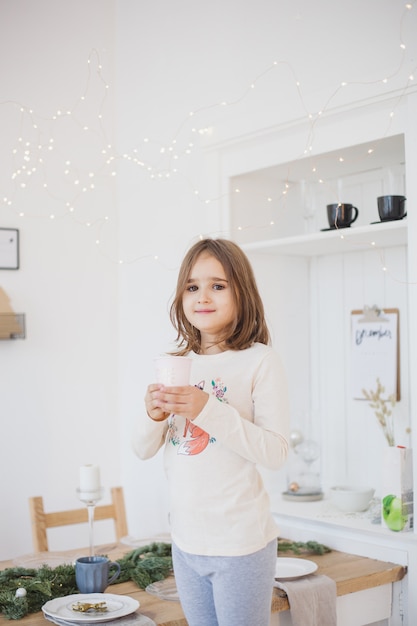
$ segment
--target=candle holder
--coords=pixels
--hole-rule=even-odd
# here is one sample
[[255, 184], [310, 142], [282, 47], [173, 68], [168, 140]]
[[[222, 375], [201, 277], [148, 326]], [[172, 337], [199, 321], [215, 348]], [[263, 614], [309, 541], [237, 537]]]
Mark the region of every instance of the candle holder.
[[103, 490], [102, 488], [92, 491], [82, 490], [79, 488], [77, 488], [77, 493], [79, 498], [82, 502], [86, 504], [88, 513], [89, 541], [89, 553], [90, 557], [94, 556], [94, 534], [93, 530], [94, 522], [94, 515], [95, 507], [98, 501], [102, 498], [103, 494]]
[[319, 444], [310, 439], [304, 440], [302, 434], [295, 430], [290, 436], [293, 445], [293, 449], [290, 453], [288, 461], [287, 491], [283, 495], [284, 499], [296, 501], [311, 501], [320, 500], [324, 497], [321, 490], [319, 465], [320, 451]]

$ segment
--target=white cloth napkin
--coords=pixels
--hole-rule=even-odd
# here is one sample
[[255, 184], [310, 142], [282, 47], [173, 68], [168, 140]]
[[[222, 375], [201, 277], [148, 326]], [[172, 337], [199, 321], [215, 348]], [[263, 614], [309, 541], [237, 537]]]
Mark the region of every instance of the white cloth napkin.
[[310, 575], [294, 580], [282, 582], [276, 580], [274, 586], [279, 588], [285, 591], [288, 598], [293, 626], [336, 626], [337, 622], [336, 613], [336, 582], [327, 576], [315, 574]]

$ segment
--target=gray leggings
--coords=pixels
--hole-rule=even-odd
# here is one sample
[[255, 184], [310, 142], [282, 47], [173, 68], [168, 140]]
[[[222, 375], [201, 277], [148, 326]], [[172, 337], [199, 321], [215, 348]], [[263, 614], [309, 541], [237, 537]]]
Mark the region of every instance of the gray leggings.
[[176, 582], [182, 607], [189, 626], [269, 626], [270, 621], [272, 594], [277, 554], [277, 540], [275, 539], [264, 548], [252, 554], [234, 557], [200, 556], [183, 552], [173, 542], [172, 547], [173, 564]]

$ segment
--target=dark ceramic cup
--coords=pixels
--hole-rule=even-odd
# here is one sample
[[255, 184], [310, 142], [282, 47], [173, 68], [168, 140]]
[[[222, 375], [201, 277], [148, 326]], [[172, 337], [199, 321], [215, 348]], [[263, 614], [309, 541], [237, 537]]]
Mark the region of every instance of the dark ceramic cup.
[[327, 212], [328, 220], [330, 228], [345, 228], [350, 226], [357, 218], [359, 213], [357, 208], [351, 204], [343, 203], [338, 203], [336, 204], [331, 204], [327, 205]]
[[[77, 587], [80, 592], [85, 594], [92, 593], [103, 593], [106, 588], [120, 575], [120, 565], [116, 562], [111, 562], [107, 557], [100, 556], [79, 557], [75, 563], [75, 571]], [[116, 570], [111, 576], [110, 569]]]
[[386, 196], [382, 196], [377, 198], [378, 211], [379, 215], [381, 221], [386, 221], [399, 220], [404, 218], [407, 214], [405, 211], [405, 203], [406, 199], [404, 196], [396, 195], [388, 195]]

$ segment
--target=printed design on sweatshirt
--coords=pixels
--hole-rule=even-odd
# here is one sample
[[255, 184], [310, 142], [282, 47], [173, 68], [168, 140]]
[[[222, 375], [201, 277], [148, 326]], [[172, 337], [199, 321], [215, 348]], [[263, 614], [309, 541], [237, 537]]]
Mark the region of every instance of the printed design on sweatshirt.
[[225, 394], [227, 390], [226, 384], [222, 383], [222, 382], [220, 378], [216, 378], [216, 379], [211, 381], [212, 391], [215, 396], [219, 401], [227, 403], [227, 399], [225, 398]]
[[[175, 446], [178, 446], [177, 454], [186, 455], [190, 456], [199, 454], [204, 451], [209, 444], [215, 443], [216, 439], [212, 437], [205, 431], [195, 424], [190, 420], [186, 420], [181, 439], [178, 434], [178, 428], [174, 414], [169, 417], [168, 442]], [[211, 381], [212, 392], [219, 401], [226, 402], [225, 393], [227, 388], [218, 377], [217, 379]], [[203, 390], [205, 385], [203, 380], [195, 386]]]

